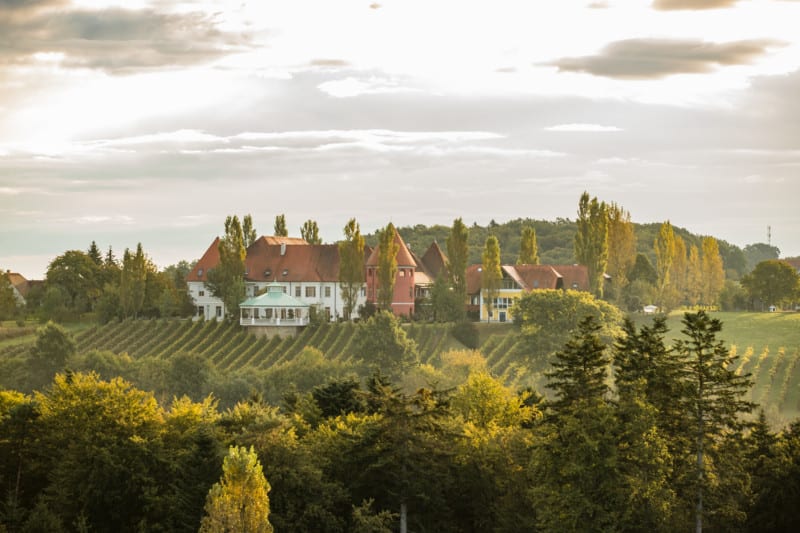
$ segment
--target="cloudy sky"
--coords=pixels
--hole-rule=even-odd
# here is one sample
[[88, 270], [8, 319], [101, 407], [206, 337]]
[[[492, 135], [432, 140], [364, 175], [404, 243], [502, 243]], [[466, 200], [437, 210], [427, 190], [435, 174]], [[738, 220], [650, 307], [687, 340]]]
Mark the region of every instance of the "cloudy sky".
[[0, 266], [41, 278], [50, 259], [70, 248], [86, 249], [92, 240], [117, 252], [140, 242], [159, 266], [199, 257], [221, 229], [226, 214], [252, 214], [259, 233], [270, 234], [275, 214], [285, 213], [292, 236], [309, 217], [318, 221], [325, 241], [337, 240], [347, 219], [355, 216], [365, 232], [387, 224], [449, 224], [460, 215], [468, 224], [524, 217], [541, 219], [574, 218], [581, 191], [623, 205], [637, 222], [664, 221], [741, 245], [767, 241], [767, 227], [784, 255], [800, 255], [800, 0], [453, 1], [449, 0], [281, 1], [0, 0]]

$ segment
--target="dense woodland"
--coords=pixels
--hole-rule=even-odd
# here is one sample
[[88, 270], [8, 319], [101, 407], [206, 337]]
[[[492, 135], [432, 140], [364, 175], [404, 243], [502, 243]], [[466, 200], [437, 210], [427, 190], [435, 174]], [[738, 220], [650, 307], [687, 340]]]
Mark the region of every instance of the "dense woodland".
[[[623, 208], [582, 195], [576, 221], [517, 220], [501, 224], [398, 228], [403, 237], [418, 254], [436, 239], [451, 259], [447, 273], [433, 287], [431, 299], [416, 306], [421, 312], [402, 321], [379, 308], [361, 310], [359, 321], [323, 322], [318, 317], [296, 338], [255, 339], [231, 321], [207, 322], [180, 319], [193, 313], [184, 282], [190, 261], [158, 271], [140, 245], [117, 260], [112, 250], [67, 251], [50, 262], [45, 283], [29, 294], [27, 309], [19, 309], [0, 275], [0, 310], [19, 324], [0, 328], [0, 531], [396, 531], [407, 523], [409, 531], [768, 531], [800, 531], [800, 421], [791, 421], [800, 406], [796, 338], [758, 353], [725, 343], [723, 325], [709, 310], [794, 306], [800, 286], [798, 276], [770, 245], [735, 246], [664, 224], [634, 225]], [[539, 290], [524, 294], [514, 305], [515, 324], [476, 324], [466, 319], [464, 269], [471, 263], [483, 264], [482, 285], [489, 296], [497, 290], [501, 263], [575, 263], [587, 264], [592, 292]], [[243, 251], [256, 235], [251, 216], [227, 218], [212, 290], [235, 311], [243, 286]], [[345, 227], [340, 254], [362, 259], [364, 242], [390, 250], [392, 225], [364, 238], [353, 219]], [[647, 320], [625, 316], [651, 302], [681, 318], [669, 331], [666, 313]], [[317, 224], [309, 219], [300, 232], [310, 243], [319, 241]], [[275, 217], [275, 235], [288, 235], [285, 217]], [[354, 268], [341, 278], [357, 286], [361, 269]], [[382, 270], [391, 273], [393, 253], [379, 257]], [[391, 276], [385, 276], [381, 293], [391, 295]]]

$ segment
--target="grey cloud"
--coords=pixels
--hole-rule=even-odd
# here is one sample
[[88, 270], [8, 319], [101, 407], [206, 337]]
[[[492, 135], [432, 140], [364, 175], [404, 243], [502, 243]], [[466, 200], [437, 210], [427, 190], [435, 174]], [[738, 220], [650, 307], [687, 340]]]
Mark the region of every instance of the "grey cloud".
[[654, 0], [653, 7], [658, 10], [699, 10], [714, 9], [730, 7], [739, 2], [739, 0]]
[[719, 66], [748, 64], [768, 52], [769, 48], [784, 44], [773, 40], [744, 40], [725, 43], [715, 43], [693, 40], [647, 39], [630, 39], [609, 43], [599, 54], [579, 57], [565, 57], [550, 63], [561, 71], [583, 72], [598, 76], [622, 79], [657, 79], [677, 74], [710, 72]]
[[70, 67], [98, 69], [117, 74], [144, 69], [150, 69], [168, 66], [198, 64], [249, 45], [248, 36], [223, 32], [217, 28], [214, 17], [195, 12], [182, 14], [163, 13], [152, 10], [133, 11], [115, 8], [99, 11], [82, 10], [33, 13], [29, 16], [1, 19], [3, 30], [0, 34], [0, 63], [21, 64], [29, 60], [29, 56], [38, 52], [59, 52], [64, 54], [63, 65]]

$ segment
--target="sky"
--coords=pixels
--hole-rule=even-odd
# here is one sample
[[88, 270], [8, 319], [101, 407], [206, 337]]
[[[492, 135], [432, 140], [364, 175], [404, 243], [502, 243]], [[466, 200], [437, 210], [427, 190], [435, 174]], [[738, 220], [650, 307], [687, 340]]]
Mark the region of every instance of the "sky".
[[113, 248], [117, 256], [140, 243], [158, 266], [199, 258], [223, 228], [225, 216], [252, 214], [258, 234], [271, 234], [275, 216], [283, 213], [293, 237], [306, 219], [316, 220], [326, 243], [340, 239], [347, 220], [355, 216], [365, 234], [385, 225], [450, 224], [456, 218], [485, 226], [490, 220], [575, 218], [581, 192], [621, 205], [637, 223], [664, 222], [741, 246], [768, 240], [786, 256], [800, 255], [800, 0], [672, 0], [546, 1], [470, 0], [284, 1], [0, 0], [0, 267], [40, 280], [51, 260], [68, 249]]

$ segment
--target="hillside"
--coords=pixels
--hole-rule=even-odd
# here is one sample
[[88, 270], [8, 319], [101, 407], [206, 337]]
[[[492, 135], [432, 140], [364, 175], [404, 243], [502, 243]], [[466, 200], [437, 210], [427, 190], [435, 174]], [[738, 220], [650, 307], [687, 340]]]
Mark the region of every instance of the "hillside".
[[[536, 234], [541, 264], [570, 264], [574, 262], [574, 238], [577, 227], [574, 220], [559, 218], [554, 221], [538, 220], [527, 218], [519, 218], [502, 223], [491, 222], [486, 226], [481, 226], [474, 222], [469, 226], [469, 263], [473, 264], [481, 262], [481, 253], [488, 234], [496, 235], [500, 243], [502, 263], [514, 264], [517, 259], [522, 228], [526, 226], [534, 227]], [[446, 253], [446, 241], [451, 227], [440, 225], [426, 226], [421, 225], [398, 227], [399, 232], [404, 240], [413, 251], [422, 254], [432, 242], [437, 241]], [[746, 273], [762, 257], [756, 257], [767, 245], [754, 245], [750, 251], [749, 246], [744, 250], [723, 240], [718, 240], [720, 253], [726, 270], [731, 272], [737, 278]], [[637, 252], [644, 254], [655, 264], [653, 245], [660, 227], [660, 223], [650, 223], [644, 224], [634, 223], [635, 232], [637, 237]], [[688, 248], [694, 245], [700, 247], [703, 235], [694, 234], [687, 229], [673, 226], [674, 233], [683, 239]], [[377, 233], [365, 235], [366, 242], [374, 247], [377, 243]], [[775, 257], [778, 249], [774, 249]]]
[[[309, 327], [296, 337], [266, 339], [253, 337], [234, 323], [167, 320], [129, 320], [90, 328], [75, 331], [79, 354], [95, 350], [127, 354], [134, 360], [150, 359], [167, 361], [177, 354], [190, 354], [206, 360], [215, 371], [225, 374], [265, 370], [293, 360], [306, 347], [316, 347], [331, 362], [348, 363], [352, 361], [351, 346], [356, 326], [351, 323], [325, 324], [315, 329]], [[738, 371], [752, 373], [754, 382], [751, 399], [763, 405], [773, 421], [787, 420], [800, 415], [800, 313], [715, 313], [723, 322], [722, 338], [740, 357]], [[479, 324], [479, 350], [489, 370], [513, 387], [533, 386], [541, 390], [544, 381], [541, 373], [532, 371], [526, 360], [523, 346], [512, 324]], [[421, 362], [439, 370], [442, 366], [442, 354], [451, 350], [465, 350], [464, 346], [450, 334], [450, 324], [405, 324], [407, 335], [418, 343]], [[5, 332], [8, 338], [0, 342], [0, 365], [25, 356], [33, 343], [33, 333], [27, 328], [25, 336], [15, 337]], [[670, 344], [680, 336], [682, 314], [676, 313], [669, 317], [667, 339]], [[650, 317], [639, 315], [634, 318], [641, 324], [650, 321]]]

